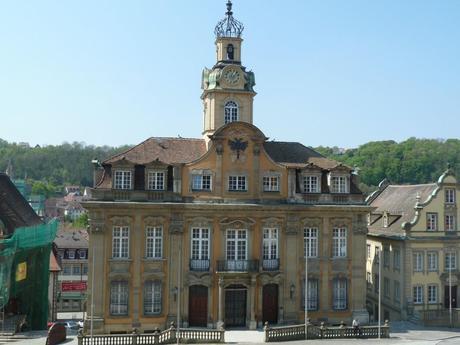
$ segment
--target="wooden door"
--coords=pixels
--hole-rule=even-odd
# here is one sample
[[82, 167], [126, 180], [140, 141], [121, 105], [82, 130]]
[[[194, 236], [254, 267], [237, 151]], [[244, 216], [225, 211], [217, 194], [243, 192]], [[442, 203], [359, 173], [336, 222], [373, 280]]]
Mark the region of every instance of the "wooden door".
[[267, 322], [272, 325], [277, 324], [278, 320], [278, 284], [269, 284], [263, 286], [263, 300], [262, 313], [263, 323]]
[[225, 327], [246, 327], [246, 310], [247, 306], [246, 302], [247, 290], [245, 287], [231, 287], [226, 289], [225, 294]]
[[207, 327], [208, 300], [208, 289], [206, 286], [198, 285], [194, 285], [189, 287], [189, 325], [192, 327]]

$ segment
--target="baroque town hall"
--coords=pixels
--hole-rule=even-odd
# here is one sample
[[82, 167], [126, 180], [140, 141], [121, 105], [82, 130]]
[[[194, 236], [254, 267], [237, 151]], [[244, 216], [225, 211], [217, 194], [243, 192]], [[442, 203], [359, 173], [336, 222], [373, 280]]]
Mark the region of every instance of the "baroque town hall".
[[[305, 302], [311, 321], [348, 322], [354, 317], [367, 322], [365, 276], [366, 216], [370, 209], [364, 202], [362, 193], [358, 188], [358, 178], [351, 168], [324, 157], [310, 148], [296, 142], [269, 141], [262, 131], [253, 124], [254, 74], [242, 65], [242, 24], [233, 18], [232, 5], [228, 0], [226, 16], [215, 26], [217, 61], [211, 69], [204, 69], [202, 79], [204, 118], [203, 137], [198, 139], [152, 137], [122, 153], [96, 164], [92, 199], [84, 204], [90, 215], [90, 262], [94, 252], [94, 280], [91, 279], [93, 267], [89, 264], [89, 301], [94, 303], [93, 325], [95, 333], [124, 332], [135, 327], [142, 331], [163, 328], [177, 318], [178, 309], [182, 327], [245, 327], [253, 329], [267, 321], [271, 324], [303, 322]], [[308, 258], [307, 297], [305, 299], [305, 254]]]

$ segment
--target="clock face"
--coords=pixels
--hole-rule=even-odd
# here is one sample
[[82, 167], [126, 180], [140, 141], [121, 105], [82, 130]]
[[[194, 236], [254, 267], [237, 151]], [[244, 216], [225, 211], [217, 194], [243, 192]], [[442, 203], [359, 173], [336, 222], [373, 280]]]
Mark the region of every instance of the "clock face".
[[224, 74], [224, 78], [227, 83], [231, 85], [233, 85], [237, 84], [240, 79], [240, 74], [238, 70], [233, 68], [230, 68], [226, 70]]

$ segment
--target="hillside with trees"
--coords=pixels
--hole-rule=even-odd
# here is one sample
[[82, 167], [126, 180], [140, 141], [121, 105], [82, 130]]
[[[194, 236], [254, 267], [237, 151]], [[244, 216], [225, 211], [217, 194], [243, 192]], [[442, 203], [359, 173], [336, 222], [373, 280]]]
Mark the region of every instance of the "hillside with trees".
[[[460, 178], [460, 140], [456, 139], [440, 140], [411, 138], [403, 142], [387, 141], [369, 142], [357, 148], [343, 151], [330, 147], [320, 147], [314, 148], [327, 157], [340, 161], [352, 167], [358, 167], [364, 191], [369, 191], [386, 177], [393, 183], [403, 184], [408, 183], [427, 183], [435, 181], [446, 170], [448, 162]], [[32, 187], [32, 192], [49, 196], [53, 194], [56, 189], [66, 184], [85, 186], [92, 186], [92, 169], [91, 160], [95, 158], [103, 160], [116, 153], [126, 150], [129, 146], [115, 147], [104, 146], [100, 147], [76, 142], [56, 145], [30, 147], [24, 144], [10, 143], [0, 139], [0, 171], [5, 171], [9, 161], [13, 164], [15, 178], [22, 178], [26, 176]]]

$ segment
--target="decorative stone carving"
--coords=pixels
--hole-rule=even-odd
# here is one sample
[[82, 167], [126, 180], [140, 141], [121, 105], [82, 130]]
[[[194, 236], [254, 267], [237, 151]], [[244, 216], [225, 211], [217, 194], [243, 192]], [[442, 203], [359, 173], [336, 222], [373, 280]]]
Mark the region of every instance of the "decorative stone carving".
[[271, 218], [265, 218], [261, 220], [263, 227], [267, 227], [272, 228], [278, 227], [279, 228], [281, 226], [282, 220], [281, 218], [269, 217]]
[[130, 226], [132, 222], [133, 218], [130, 216], [114, 216], [110, 218], [111, 223], [115, 226]]
[[301, 224], [305, 227], [315, 227], [320, 228], [322, 224], [322, 219], [318, 217], [312, 218], [306, 217], [308, 218], [304, 218], [301, 220]]
[[200, 217], [189, 218], [189, 222], [192, 227], [207, 227], [211, 228], [212, 224], [212, 218]]
[[254, 219], [247, 217], [237, 218], [233, 218], [225, 217], [220, 220], [220, 224], [222, 225], [221, 230], [226, 230], [227, 228], [240, 229], [250, 229], [250, 227], [256, 223]]
[[300, 225], [300, 221], [299, 217], [291, 215], [289, 215], [287, 219], [286, 234], [291, 235], [297, 235], [299, 231]]
[[173, 214], [171, 218], [170, 226], [169, 231], [172, 234], [182, 234], [184, 231], [184, 223], [183, 216], [180, 214]]
[[165, 218], [161, 216], [148, 216], [144, 218], [144, 224], [148, 226], [156, 226], [163, 225], [165, 220]]

